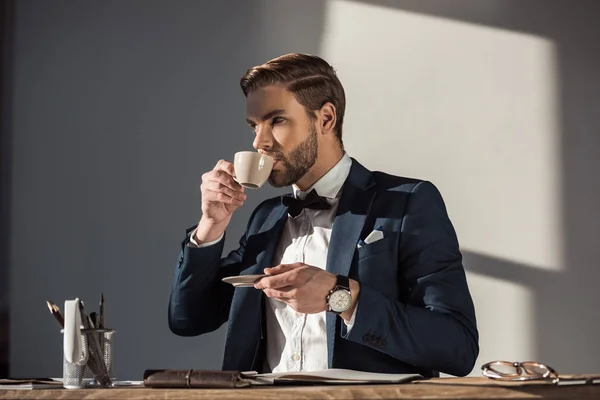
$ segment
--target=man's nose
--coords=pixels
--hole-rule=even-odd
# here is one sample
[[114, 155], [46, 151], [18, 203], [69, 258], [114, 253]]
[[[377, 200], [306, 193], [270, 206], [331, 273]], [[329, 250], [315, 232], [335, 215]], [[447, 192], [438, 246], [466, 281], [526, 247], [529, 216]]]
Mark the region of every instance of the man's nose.
[[256, 134], [255, 138], [253, 142], [253, 147], [257, 150], [268, 150], [272, 148], [273, 138], [271, 133], [268, 127], [263, 126], [256, 128]]

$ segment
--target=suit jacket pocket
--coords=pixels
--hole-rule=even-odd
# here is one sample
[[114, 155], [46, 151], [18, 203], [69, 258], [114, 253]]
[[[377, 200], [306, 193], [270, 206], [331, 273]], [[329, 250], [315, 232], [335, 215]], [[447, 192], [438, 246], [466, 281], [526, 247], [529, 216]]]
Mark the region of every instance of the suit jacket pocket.
[[377, 254], [392, 249], [398, 238], [398, 234], [395, 232], [393, 232], [379, 240], [366, 245], [358, 249], [358, 258], [359, 260], [376, 255]]

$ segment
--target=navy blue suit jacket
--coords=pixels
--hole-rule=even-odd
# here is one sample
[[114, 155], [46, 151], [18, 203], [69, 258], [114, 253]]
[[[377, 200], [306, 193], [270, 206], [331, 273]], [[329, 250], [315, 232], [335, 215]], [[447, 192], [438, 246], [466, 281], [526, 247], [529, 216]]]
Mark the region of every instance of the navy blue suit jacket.
[[[479, 350], [475, 311], [465, 277], [458, 241], [440, 193], [432, 183], [368, 170], [353, 159], [350, 173], [344, 185], [332, 230], [326, 268], [331, 273], [346, 275], [360, 283], [359, 301], [353, 328], [348, 333], [339, 316], [327, 313], [328, 367], [392, 373], [420, 373], [426, 376], [435, 376], [440, 372], [462, 376], [472, 371]], [[190, 238], [186, 235], [176, 267], [168, 314], [170, 329], [177, 335], [192, 336], [214, 331], [229, 321], [222, 369], [262, 371], [265, 354], [264, 297], [262, 291], [251, 288], [236, 288], [221, 281], [224, 276], [262, 273], [264, 268], [273, 266], [272, 258], [288, 215], [278, 196], [263, 202], [254, 211], [237, 248], [222, 259], [223, 241], [203, 249], [186, 246]], [[357, 249], [357, 243], [379, 225], [383, 227], [384, 238]]]

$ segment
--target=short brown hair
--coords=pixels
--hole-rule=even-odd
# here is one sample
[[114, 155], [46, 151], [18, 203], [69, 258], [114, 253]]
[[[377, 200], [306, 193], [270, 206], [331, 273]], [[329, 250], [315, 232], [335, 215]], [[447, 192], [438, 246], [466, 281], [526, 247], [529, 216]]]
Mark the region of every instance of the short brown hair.
[[317, 56], [297, 53], [291, 53], [280, 56], [261, 65], [250, 68], [241, 79], [240, 85], [245, 96], [256, 90], [272, 84], [283, 84], [287, 90], [294, 94], [297, 101], [305, 107], [310, 118], [314, 120], [314, 116], [310, 111], [319, 110], [326, 102], [330, 102], [336, 107], [336, 119], [335, 134], [342, 145], [342, 128], [345, 109], [345, 93], [343, 87], [336, 74], [334, 68], [321, 58]]

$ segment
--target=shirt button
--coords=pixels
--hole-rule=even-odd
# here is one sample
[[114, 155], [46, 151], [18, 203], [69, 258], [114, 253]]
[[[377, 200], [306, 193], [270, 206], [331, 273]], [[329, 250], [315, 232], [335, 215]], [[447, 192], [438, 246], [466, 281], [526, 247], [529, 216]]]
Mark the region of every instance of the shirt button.
[[299, 354], [295, 353], [292, 355], [292, 359], [295, 361], [299, 361], [301, 358]]

